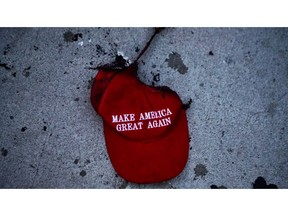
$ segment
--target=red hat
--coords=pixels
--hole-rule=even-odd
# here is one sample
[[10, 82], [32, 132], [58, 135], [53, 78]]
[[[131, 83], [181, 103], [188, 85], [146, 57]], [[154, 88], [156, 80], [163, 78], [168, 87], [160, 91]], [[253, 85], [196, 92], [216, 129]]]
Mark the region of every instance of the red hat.
[[177, 176], [184, 168], [188, 159], [189, 143], [188, 127], [185, 110], [179, 97], [176, 93], [168, 88], [147, 86], [137, 78], [137, 65], [134, 64], [119, 72], [117, 71], [100, 69], [95, 77], [91, 92], [91, 102], [95, 110], [103, 119], [105, 140], [108, 153], [112, 164], [117, 173], [126, 180], [137, 183], [153, 183], [167, 180]]

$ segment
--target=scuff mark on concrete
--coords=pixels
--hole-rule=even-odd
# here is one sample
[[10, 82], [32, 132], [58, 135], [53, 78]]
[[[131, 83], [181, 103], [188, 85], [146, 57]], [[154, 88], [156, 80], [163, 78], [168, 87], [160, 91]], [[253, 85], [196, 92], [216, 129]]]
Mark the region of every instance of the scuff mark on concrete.
[[168, 57], [165, 61], [166, 62], [168, 62], [168, 67], [173, 68], [171, 69], [177, 70], [180, 74], [184, 74], [188, 72], [188, 67], [184, 64], [180, 54], [176, 52], [171, 52], [173, 53], [170, 53]]
[[2, 67], [6, 69], [7, 70], [11, 70], [12, 66], [11, 68], [8, 64], [4, 63], [0, 63], [0, 67]]
[[196, 174], [195, 178], [199, 176], [202, 178], [208, 173], [208, 172], [205, 165], [201, 164], [197, 164], [195, 168], [194, 167], [195, 176]]
[[82, 33], [77, 33], [75, 34], [70, 31], [66, 31], [63, 35], [64, 41], [69, 42], [73, 42], [78, 41], [78, 38], [82, 38], [83, 37]]
[[1, 148], [1, 155], [5, 157], [8, 155], [8, 150], [4, 148]]

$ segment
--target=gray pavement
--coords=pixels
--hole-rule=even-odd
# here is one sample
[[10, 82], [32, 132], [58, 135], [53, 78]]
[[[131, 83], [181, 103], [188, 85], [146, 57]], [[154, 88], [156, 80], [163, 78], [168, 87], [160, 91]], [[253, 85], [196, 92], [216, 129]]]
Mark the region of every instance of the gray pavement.
[[261, 176], [270, 184], [274, 184], [281, 188], [288, 188], [288, 28], [169, 28], [160, 33], [140, 61], [139, 70], [139, 78], [147, 84], [156, 86], [165, 85], [176, 91], [185, 104], [191, 97], [193, 101], [187, 112], [189, 126], [190, 142], [189, 160], [184, 170], [178, 177], [163, 183], [141, 185], [125, 181], [115, 173], [106, 150], [103, 134], [102, 119], [94, 111], [89, 100], [91, 84], [97, 71], [87, 69], [87, 67], [95, 67], [99, 64], [112, 62], [117, 51], [121, 51], [134, 60], [154, 30], [150, 28], [0, 28], [0, 173], [0, 188], [209, 188], [213, 186], [231, 188], [251, 188], [257, 177]]

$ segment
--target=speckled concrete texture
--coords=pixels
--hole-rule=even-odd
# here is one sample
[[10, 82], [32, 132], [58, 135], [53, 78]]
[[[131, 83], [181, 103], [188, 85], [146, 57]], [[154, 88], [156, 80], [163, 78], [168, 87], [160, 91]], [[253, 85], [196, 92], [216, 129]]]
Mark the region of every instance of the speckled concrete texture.
[[191, 106], [187, 111], [190, 139], [189, 159], [183, 172], [174, 179], [162, 183], [141, 185], [125, 181], [115, 173], [106, 150], [101, 117], [93, 109], [89, 100], [91, 84], [97, 71], [88, 68], [113, 61], [117, 51], [121, 51], [132, 60], [135, 59], [153, 32], [153, 28], [0, 28], [0, 165], [0, 188], [216, 188], [252, 188], [257, 177], [262, 176], [268, 184], [275, 184], [279, 188], [288, 188], [288, 28], [167, 28], [158, 35], [140, 61], [138, 74], [140, 79], [147, 84], [157, 86], [168, 86], [178, 93], [184, 104], [193, 99]]

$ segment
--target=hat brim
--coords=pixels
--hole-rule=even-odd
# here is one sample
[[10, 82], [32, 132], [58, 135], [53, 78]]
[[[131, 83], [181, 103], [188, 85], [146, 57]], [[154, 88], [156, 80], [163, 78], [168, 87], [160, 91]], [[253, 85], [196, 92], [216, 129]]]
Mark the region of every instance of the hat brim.
[[188, 128], [185, 110], [181, 109], [177, 117], [174, 122], [164, 134], [159, 137], [153, 139], [140, 141], [138, 140], [129, 139], [118, 132], [110, 125], [104, 121], [104, 131], [107, 150], [112, 164], [117, 173], [126, 180], [137, 183], [153, 183], [168, 180], [179, 175], [184, 168], [187, 162], [189, 150], [189, 137]]

